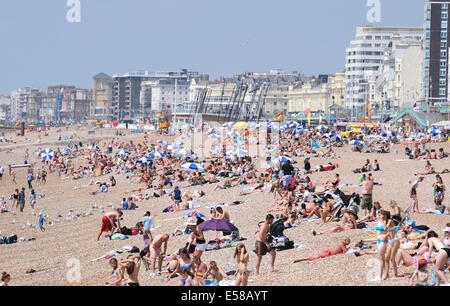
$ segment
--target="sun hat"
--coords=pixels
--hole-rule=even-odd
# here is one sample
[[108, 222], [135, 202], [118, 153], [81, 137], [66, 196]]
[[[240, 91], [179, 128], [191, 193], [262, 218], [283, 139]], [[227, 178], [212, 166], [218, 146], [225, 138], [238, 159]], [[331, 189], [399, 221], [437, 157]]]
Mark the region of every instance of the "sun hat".
[[446, 227], [443, 231], [445, 234], [445, 232], [449, 232], [450, 234], [450, 227]]
[[189, 218], [186, 223], [186, 225], [197, 225], [197, 223], [195, 219], [193, 218]]

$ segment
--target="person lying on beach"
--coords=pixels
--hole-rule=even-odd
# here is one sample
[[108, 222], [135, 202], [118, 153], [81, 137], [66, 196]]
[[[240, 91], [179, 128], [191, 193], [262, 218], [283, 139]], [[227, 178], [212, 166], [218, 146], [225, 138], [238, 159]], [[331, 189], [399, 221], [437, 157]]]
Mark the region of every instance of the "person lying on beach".
[[346, 231], [357, 228], [356, 217], [356, 212], [352, 207], [348, 208], [344, 207], [341, 209], [342, 217], [335, 227], [333, 227], [327, 230], [320, 232], [316, 232], [314, 229], [313, 232], [312, 232], [314, 236], [319, 235], [321, 235], [329, 233], [334, 233], [339, 232]]
[[416, 176], [419, 175], [428, 175], [435, 174], [436, 172], [434, 168], [431, 164], [430, 161], [427, 160], [426, 163], [424, 170], [424, 172], [420, 173], [420, 172], [415, 174]]
[[350, 243], [350, 238], [346, 238], [331, 249], [327, 249], [318, 254], [317, 256], [304, 258], [296, 259], [292, 263], [296, 263], [304, 261], [312, 261], [317, 259], [324, 258], [332, 256], [339, 254], [344, 254], [346, 253], [348, 249], [347, 247]]
[[105, 259], [110, 259], [115, 256], [116, 256], [125, 252], [128, 252], [132, 250], [132, 247], [130, 246], [123, 246], [125, 247], [118, 248], [109, 252], [108, 252], [101, 256], [97, 258], [91, 260], [91, 262], [98, 262]]

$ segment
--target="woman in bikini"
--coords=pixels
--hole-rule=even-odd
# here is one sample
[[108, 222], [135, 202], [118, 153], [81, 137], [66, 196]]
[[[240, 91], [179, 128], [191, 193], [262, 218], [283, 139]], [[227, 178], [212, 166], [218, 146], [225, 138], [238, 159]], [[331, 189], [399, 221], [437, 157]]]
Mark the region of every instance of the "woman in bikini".
[[395, 260], [397, 254], [400, 247], [400, 240], [397, 235], [399, 228], [396, 224], [397, 224], [395, 219], [391, 217], [389, 227], [387, 230], [389, 234], [389, 242], [387, 246], [386, 253], [385, 258], [386, 256], [386, 274], [384, 280], [389, 279], [390, 264], [391, 262], [394, 270], [394, 276], [398, 279], [398, 268]]
[[179, 286], [198, 286], [198, 284], [195, 280], [194, 274], [187, 269], [184, 269], [180, 270], [180, 281], [178, 285]]
[[435, 183], [433, 184], [434, 192], [434, 200], [436, 207], [436, 209], [443, 213], [445, 209], [445, 206], [441, 206], [445, 196], [445, 192], [446, 188], [440, 175], [436, 175]]
[[[377, 226], [374, 228], [377, 232], [377, 250], [379, 255], [380, 265], [380, 275], [374, 280], [378, 281], [382, 279], [387, 279], [388, 273], [386, 270], [389, 266], [387, 261], [391, 259], [391, 256], [386, 256], [387, 248], [390, 241], [391, 234], [390, 233], [390, 228], [394, 227], [394, 223], [390, 216], [390, 212], [384, 210], [380, 212], [380, 219]], [[386, 272], [386, 276], [384, 276], [385, 270]]]
[[183, 269], [186, 269], [193, 273], [195, 273], [195, 269], [194, 265], [193, 265], [187, 249], [183, 248], [178, 251], [178, 254], [181, 256], [179, 257], [177, 265], [173, 270], [169, 270], [169, 275], [167, 279], [168, 281], [172, 278]]
[[426, 239], [428, 240], [429, 248], [428, 254], [430, 258], [434, 249], [438, 252], [435, 259], [436, 271], [436, 286], [440, 286], [441, 279], [445, 285], [448, 285], [448, 281], [442, 269], [444, 266], [448, 266], [449, 259], [450, 255], [450, 247], [447, 246], [438, 239], [438, 237], [433, 237]]
[[235, 276], [236, 277], [234, 286], [247, 286], [248, 284], [249, 272], [247, 267], [248, 265], [249, 259], [249, 255], [246, 249], [244, 244], [239, 244], [236, 248], [234, 255], [234, 257], [237, 261], [238, 263], [238, 267]]

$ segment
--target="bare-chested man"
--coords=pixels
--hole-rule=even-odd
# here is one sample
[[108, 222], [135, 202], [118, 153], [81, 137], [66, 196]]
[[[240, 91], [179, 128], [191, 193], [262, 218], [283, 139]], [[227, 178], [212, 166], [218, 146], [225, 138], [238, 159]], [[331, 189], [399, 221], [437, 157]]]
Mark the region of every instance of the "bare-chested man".
[[304, 261], [312, 261], [320, 258], [324, 258], [332, 256], [339, 254], [344, 254], [346, 253], [348, 249], [347, 247], [350, 243], [350, 238], [346, 238], [346, 239], [342, 241], [332, 248], [331, 249], [327, 249], [318, 254], [317, 256], [298, 259], [294, 260], [294, 263], [296, 263]]
[[274, 222], [274, 215], [268, 214], [264, 223], [261, 224], [257, 232], [257, 240], [255, 244], [256, 248], [255, 250], [257, 255], [256, 271], [256, 275], [259, 275], [259, 270], [262, 257], [268, 253], [270, 253], [271, 257], [271, 272], [279, 272], [274, 269], [276, 254], [275, 250], [272, 249], [268, 240], [269, 234], [270, 225]]
[[[155, 237], [150, 246], [150, 250], [151, 254], [150, 257], [152, 265], [152, 272], [155, 273], [155, 266], [157, 258], [159, 258], [158, 264], [158, 268], [160, 274], [162, 270], [163, 257], [166, 253], [167, 249], [167, 245], [169, 238], [169, 234], [165, 234], [161, 235], [161, 234]], [[164, 251], [161, 250], [161, 247], [164, 242]]]
[[193, 262], [195, 266], [195, 279], [200, 285], [205, 286], [205, 280], [207, 276], [208, 268], [207, 264], [202, 261], [200, 256], [194, 256], [193, 258]]
[[101, 229], [98, 235], [97, 240], [98, 242], [103, 232], [113, 232], [115, 228], [118, 228], [120, 232], [120, 218], [122, 217], [123, 213], [120, 208], [115, 210], [107, 213], [102, 217], [102, 222]]

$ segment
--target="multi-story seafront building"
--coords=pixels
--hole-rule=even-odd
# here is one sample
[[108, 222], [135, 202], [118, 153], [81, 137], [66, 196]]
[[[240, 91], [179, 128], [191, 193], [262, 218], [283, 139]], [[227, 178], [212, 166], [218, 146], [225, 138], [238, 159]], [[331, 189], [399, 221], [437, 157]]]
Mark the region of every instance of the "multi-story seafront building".
[[142, 82], [147, 81], [155, 81], [163, 79], [169, 80], [173, 80], [177, 79], [177, 82], [187, 82], [196, 77], [207, 78], [209, 76], [200, 76], [198, 72], [192, 72], [185, 69], [178, 71], [144, 71], [130, 72], [123, 75], [113, 75], [113, 93], [112, 102], [114, 105], [115, 112], [114, 117], [120, 120], [125, 119], [132, 119], [147, 116], [144, 112], [146, 109], [149, 110], [149, 104], [145, 102], [141, 104], [141, 94]]
[[350, 44], [346, 51], [346, 67], [345, 71], [346, 77], [346, 107], [351, 109], [353, 117], [365, 116], [367, 112], [367, 103], [370, 98], [369, 93], [369, 79], [375, 75], [383, 62], [385, 49], [391, 44], [396, 44], [404, 39], [416, 40], [421, 43], [423, 35], [423, 28], [386, 27], [360, 26], [356, 30], [356, 37]]
[[381, 113], [388, 112], [393, 109], [401, 109], [414, 107], [417, 101], [422, 100], [423, 79], [422, 81], [423, 71], [423, 50], [421, 42], [412, 39], [405, 39], [394, 44], [390, 44], [384, 50], [384, 59], [377, 72], [370, 76], [368, 80], [369, 88], [368, 101], [369, 99], [371, 109]]
[[89, 117], [90, 119], [99, 120], [105, 120], [110, 121], [114, 116], [116, 104], [113, 101], [113, 88], [114, 82], [112, 77], [104, 73], [99, 73], [93, 77], [92, 100], [90, 104]]
[[345, 104], [345, 73], [337, 73], [334, 75], [322, 75], [317, 78], [314, 78], [301, 85], [292, 85], [289, 87], [288, 98], [288, 107], [289, 113], [304, 113], [308, 108], [313, 112], [322, 112], [328, 114], [332, 105], [338, 105], [344, 108]]
[[11, 109], [10, 111], [11, 121], [20, 120], [21, 120], [27, 116], [27, 106], [32, 88], [28, 87], [24, 87], [26, 88], [21, 88], [15, 91], [11, 92]]
[[145, 115], [149, 115], [150, 116], [161, 111], [165, 112], [167, 108], [174, 112], [178, 108], [183, 108], [183, 103], [189, 101], [190, 95], [190, 82], [186, 80], [180, 80], [176, 79], [162, 79], [151, 81], [143, 81], [141, 87], [141, 109], [143, 109]]
[[450, 70], [448, 69], [449, 65], [449, 34], [450, 30], [449, 17], [449, 7], [450, 1], [436, 0], [428, 0], [425, 4], [425, 12], [424, 29], [425, 33], [424, 44], [424, 58], [423, 62], [424, 68], [423, 80], [424, 85], [423, 92], [424, 97], [431, 102], [440, 105], [448, 103], [448, 99], [450, 95], [449, 85], [449, 76]]

